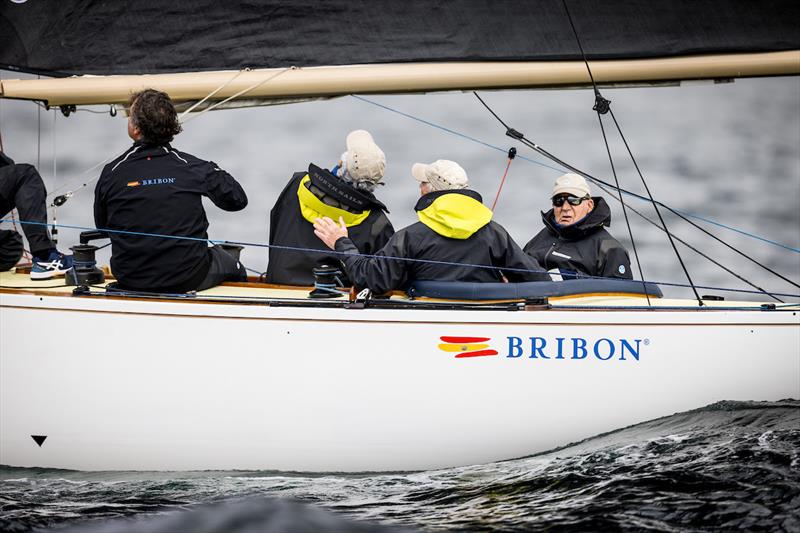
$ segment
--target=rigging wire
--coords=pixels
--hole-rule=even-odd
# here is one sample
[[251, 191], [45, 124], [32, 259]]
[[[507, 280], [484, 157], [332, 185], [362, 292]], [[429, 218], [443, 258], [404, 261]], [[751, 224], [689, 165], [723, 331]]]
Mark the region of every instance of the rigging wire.
[[[42, 106], [36, 101], [37, 107], [37, 163], [36, 167], [38, 171], [41, 167], [41, 114]], [[41, 76], [37, 75], [37, 79], [41, 79]]]
[[[229, 244], [241, 246], [306, 252], [319, 254], [362, 257], [372, 259], [402, 261], [412, 263], [435, 264], [449, 266], [464, 266], [476, 268], [525, 273], [535, 273], [548, 274], [546, 271], [520, 268], [507, 268], [499, 269], [494, 265], [488, 265], [390, 256], [371, 254], [343, 252], [328, 250], [253, 242], [204, 238], [174, 235], [97, 228], [64, 224], [60, 224], [60, 228], [85, 231], [99, 231], [110, 234], [130, 235], [199, 242], [214, 244]], [[753, 291], [752, 290], [698, 285], [698, 288], [736, 293], [764, 295], [764, 290]], [[592, 279], [609, 281], [607, 277], [586, 275], [579, 272], [569, 273], [576, 278], [591, 280]], [[647, 283], [667, 286], [687, 288], [691, 286], [684, 284], [652, 280]], [[47, 223], [19, 220], [20, 224], [47, 226]], [[800, 299], [800, 294], [791, 294], [774, 292], [774, 295]], [[9, 220], [0, 218], [0, 224]]]
[[[116, 109], [115, 104], [109, 104], [110, 111], [103, 111], [95, 110], [87, 108], [76, 108], [69, 111], [70, 114], [75, 113], [84, 113], [99, 114], [104, 115], [108, 114], [113, 117], [116, 116]], [[48, 111], [56, 108], [51, 108], [43, 103], [38, 101], [34, 101], [30, 101], [41, 109]]]
[[[66, 200], [81, 189], [89, 185], [100, 178], [99, 173], [98, 175], [80, 185], [74, 189], [67, 192], [60, 196], [64, 198], [64, 199], [59, 205], [63, 204]], [[112, 155], [97, 163], [91, 167], [79, 173], [78, 176], [83, 176], [87, 175], [92, 171], [114, 159], [115, 155]], [[65, 184], [56, 188], [47, 195], [49, 197], [54, 196], [59, 192], [67, 188], [69, 184]]]
[[[53, 114], [53, 122], [52, 139], [53, 151], [52, 155], [53, 161], [53, 183], [57, 183], [57, 146], [56, 123], [58, 114], [54, 109]], [[53, 224], [51, 227], [51, 237], [54, 246], [57, 246], [58, 240], [57, 211], [57, 206], [55, 202], [52, 203], [52, 212]]]
[[221, 90], [226, 87], [236, 79], [241, 74], [246, 71], [251, 71], [247, 68], [245, 69], [241, 69], [232, 77], [203, 98], [191, 106], [180, 114], [179, 119], [181, 119], [186, 115], [202, 104], [211, 97], [218, 93]]
[[[783, 304], [783, 301], [770, 292], [755, 284], [709, 256], [676, 235], [672, 234], [673, 238], [702, 257], [709, 261], [750, 286], [755, 288], [779, 302]], [[627, 206], [631, 211], [661, 231], [665, 231], [659, 224], [631, 206]], [[620, 200], [615, 197], [610, 189], [602, 185], [597, 186], [611, 197], [618, 201]]]
[[[579, 47], [593, 86], [596, 97], [595, 109], [602, 125], [601, 115], [610, 112], [613, 121], [651, 202], [684, 271], [691, 285], [693, 283], [688, 271], [675, 245], [657, 204], [652, 195], [639, 166], [616, 118], [610, 107], [610, 102], [601, 96], [594, 79], [585, 53], [568, 8], [566, 0], [561, 0]], [[800, 288], [799, 284], [795, 283], [771, 269], [759, 263], [740, 251], [709, 232], [690, 222], [684, 217], [680, 217], [724, 245], [749, 259], [776, 276], [793, 285]], [[674, 213], [671, 207], [664, 205], [665, 208]], [[626, 207], [623, 202], [623, 212]], [[699, 298], [696, 290], [695, 295]]]
[[[627, 212], [626, 205], [622, 198], [622, 193], [619, 189], [620, 186], [615, 167], [601, 117], [600, 109], [596, 109], [597, 115], [609, 161], [617, 188], [616, 192], [623, 211], [624, 217], [628, 231], [630, 237], [635, 258], [643, 286], [645, 285], [643, 268], [642, 268]], [[647, 296], [648, 305], [652, 305], [648, 296]], [[702, 300], [698, 300], [702, 306]], [[695, 290], [695, 294], [699, 297]]]
[[[602, 121], [601, 115], [610, 112], [610, 101], [602, 97], [595, 81], [578, 33], [568, 8], [566, 0], [562, 0], [563, 5], [578, 45], [592, 84], [595, 95], [595, 104], [593, 108], [597, 114], [606, 148], [610, 159], [612, 158]], [[659, 219], [667, 235], [671, 245], [700, 305], [704, 305], [698, 292], [694, 287], [694, 283], [672, 237], [641, 172], [639, 170], [639, 175]], [[644, 284], [644, 275], [639, 262], [638, 254], [625, 207], [619, 187], [619, 183], [612, 160], [612, 169], [619, 194], [619, 198], [622, 205], [624, 217], [628, 228], [637, 262]], [[614, 119], [614, 121], [621, 136], [622, 130]], [[634, 159], [634, 163], [638, 172], [639, 168]], [[634, 154], [629, 150], [632, 160]]]
[[[612, 189], [617, 190], [616, 186], [601, 179], [591, 175], [565, 162], [538, 145], [528, 139], [520, 132], [512, 128], [508, 128], [504, 122], [500, 121], [503, 125], [507, 127], [507, 135], [521, 142], [530, 148], [567, 169], [581, 175], [599, 185], [601, 184]], [[800, 285], [763, 264], [740, 250], [733, 247], [718, 237], [697, 226], [700, 229], [716, 240], [733, 250], [740, 255], [746, 258], [755, 264], [783, 280], [796, 287], [800, 288]], [[618, 189], [622, 192], [629, 194], [640, 199], [647, 200], [642, 196], [623, 189]], [[660, 202], [656, 201], [657, 204], [673, 212], [675, 212], [670, 207]], [[476, 94], [481, 103], [488, 108], [488, 106], [479, 95]], [[667, 231], [663, 226], [659, 226], [662, 231]], [[679, 216], [680, 214], [674, 213]]]
[[[499, 152], [505, 153], [506, 149], [480, 140], [433, 122], [410, 114], [358, 95], [349, 95], [358, 100], [440, 130]], [[674, 209], [672, 212], [677, 215], [683, 215], [742, 235], [796, 253], [800, 253], [800, 249], [767, 238], [708, 218], [694, 213]], [[566, 167], [562, 168], [552, 166], [541, 161], [521, 155], [516, 156], [525, 161], [551, 170], [563, 173]], [[623, 193], [638, 200], [650, 203], [648, 198], [622, 188]], [[598, 184], [602, 181], [583, 172], [584, 177]], [[492, 113], [508, 130], [517, 131], [509, 127], [493, 112]], [[660, 206], [669, 209], [666, 204], [658, 202]]]
[[[291, 70], [297, 70], [296, 66], [291, 66], [285, 68], [246, 88], [225, 99], [215, 103], [199, 112], [195, 115], [189, 117], [181, 123], [184, 124], [189, 121], [194, 119], [211, 110], [255, 89]], [[212, 94], [223, 88], [221, 87], [212, 92]]]
[[[774, 275], [794, 286], [800, 288], [800, 284], [796, 283], [784, 276], [766, 266], [761, 264], [728, 243], [722, 240], [715, 235], [693, 222], [689, 220], [669, 206], [665, 205], [666, 209], [720, 243], [742, 256], [752, 261]], [[643, 183], [645, 182], [638, 164], [622, 131], [612, 110], [610, 114], [620, 134], [621, 138]]]
[[[296, 69], [296, 67], [288, 67], [278, 72], [273, 74], [267, 78], [256, 83], [229, 97], [206, 108], [182, 122], [184, 124], [208, 111], [256, 88], [290, 70]], [[62, 205], [72, 196], [99, 179], [100, 174], [61, 195], [56, 196], [56, 194], [72, 185], [68, 183], [54, 189], [46, 196], [54, 197], [51, 205], [56, 207]], [[250, 69], [244, 69], [239, 71], [230, 79], [221, 85], [200, 101], [196, 103], [180, 115], [182, 117], [187, 113], [218, 92], [233, 81], [241, 74]], [[114, 159], [115, 155], [111, 155], [79, 174], [79, 176], [83, 176]], [[37, 106], [43, 107], [44, 106], [36, 101]], [[92, 112], [105, 114], [105, 112], [100, 112], [94, 111]], [[41, 167], [37, 161], [37, 168]]]
[[[423, 124], [436, 128], [450, 134], [501, 152], [506, 153], [506, 149], [488, 143], [460, 132], [404, 112], [358, 95], [349, 95], [356, 99], [375, 106], [400, 115]], [[564, 169], [552, 166], [544, 162], [521, 155], [515, 156], [533, 164], [559, 172]]]

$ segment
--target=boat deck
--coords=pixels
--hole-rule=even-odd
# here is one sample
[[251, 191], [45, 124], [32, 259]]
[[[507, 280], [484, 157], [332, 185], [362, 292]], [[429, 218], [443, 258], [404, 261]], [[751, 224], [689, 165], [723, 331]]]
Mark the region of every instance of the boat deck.
[[[189, 295], [187, 299], [198, 301], [215, 301], [236, 303], [285, 302], [305, 301], [309, 304], [318, 302], [322, 305], [348, 301], [345, 294], [342, 298], [314, 300], [308, 297], [311, 287], [282, 286], [251, 281], [244, 283], [228, 283]], [[613, 308], [626, 309], [648, 307], [667, 309], [698, 308], [696, 300], [651, 297], [649, 303], [644, 295], [630, 294], [581, 294], [566, 296], [556, 296], [547, 298], [551, 307], [561, 309], [576, 308], [580, 309]], [[0, 295], [5, 292], [56, 295], [72, 297], [75, 286], [67, 285], [63, 277], [40, 281], [32, 280], [23, 268], [20, 272], [10, 271], [0, 272]], [[483, 305], [510, 303], [515, 300], [478, 301], [448, 300], [429, 298], [411, 298], [401, 291], [394, 291], [390, 297], [391, 302], [446, 303], [450, 304]], [[708, 308], [730, 309], [734, 308], [757, 309], [766, 307], [772, 308], [772, 303], [762, 301], [704, 300], [704, 306]], [[88, 287], [91, 293], [105, 294], [105, 285], [115, 280], [108, 278], [104, 283]], [[775, 304], [778, 309], [800, 311], [800, 303], [787, 304]], [[124, 293], [110, 297], [125, 298], [140, 297], [143, 293]], [[160, 295], [155, 293], [148, 298], [175, 297], [179, 295]]]

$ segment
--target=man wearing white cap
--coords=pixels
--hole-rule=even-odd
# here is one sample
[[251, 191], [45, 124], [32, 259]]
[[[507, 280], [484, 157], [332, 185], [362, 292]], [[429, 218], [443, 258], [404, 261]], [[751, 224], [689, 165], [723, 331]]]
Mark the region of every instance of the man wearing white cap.
[[373, 254], [387, 243], [394, 230], [386, 215], [388, 211], [372, 192], [382, 181], [386, 166], [386, 156], [366, 130], [356, 130], [347, 135], [346, 149], [337, 165], [330, 171], [311, 164], [306, 172], [296, 172], [279, 197], [271, 211], [269, 244], [276, 247], [270, 248], [266, 281], [272, 283], [309, 286], [315, 284], [312, 269], [323, 265], [340, 267], [341, 263], [337, 255], [326, 253], [328, 249], [314, 234], [313, 223], [319, 217], [341, 218], [349, 230], [355, 247], [362, 253]]
[[602, 197], [592, 197], [588, 183], [581, 175], [568, 173], [557, 178], [551, 196], [553, 208], [541, 214], [545, 227], [525, 245], [524, 251], [553, 273], [554, 279], [561, 279], [590, 276], [632, 279], [629, 256], [625, 248], [604, 228], [610, 226], [611, 214], [608, 205]]
[[362, 257], [348, 235], [348, 230], [341, 220], [337, 223], [330, 218], [319, 218], [314, 225], [315, 233], [329, 247], [345, 255], [343, 260], [351, 280], [359, 287], [368, 287], [376, 293], [384, 293], [402, 287], [412, 280], [463, 281], [472, 282], [499, 282], [505, 277], [512, 281], [537, 281], [550, 279], [538, 264], [523, 252], [502, 226], [492, 221], [492, 212], [482, 204], [482, 197], [476, 192], [468, 189], [467, 173], [456, 162], [439, 160], [429, 164], [416, 163], [412, 168], [412, 174], [419, 183], [421, 196], [414, 208], [420, 221], [398, 231], [374, 257]]

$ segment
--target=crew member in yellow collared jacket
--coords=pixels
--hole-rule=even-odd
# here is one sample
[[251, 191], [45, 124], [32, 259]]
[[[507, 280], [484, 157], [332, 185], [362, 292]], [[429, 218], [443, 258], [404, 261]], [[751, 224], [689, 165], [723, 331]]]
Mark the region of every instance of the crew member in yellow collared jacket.
[[[430, 164], [416, 163], [412, 168], [412, 174], [419, 183], [421, 196], [415, 207], [420, 221], [398, 231], [376, 255], [385, 257], [364, 257], [359, 255], [357, 247], [348, 236], [348, 229], [341, 219], [338, 224], [328, 217], [318, 219], [314, 225], [316, 234], [329, 247], [345, 254], [343, 260], [348, 275], [355, 285], [372, 289], [376, 294], [402, 287], [412, 280], [460, 281], [471, 282], [499, 282], [504, 277], [511, 281], [531, 281], [550, 280], [547, 275], [534, 259], [524, 253], [502, 226], [492, 221], [492, 211], [483, 205], [481, 195], [468, 188], [468, 177], [463, 168], [453, 161], [438, 160]], [[402, 259], [416, 259], [425, 261], [410, 261]]]
[[367, 131], [357, 130], [347, 135], [346, 151], [331, 172], [311, 164], [308, 171], [295, 173], [279, 197], [271, 212], [269, 244], [275, 246], [270, 249], [266, 280], [271, 283], [314, 286], [313, 268], [321, 265], [342, 266], [338, 255], [327, 253], [328, 249], [314, 234], [313, 223], [319, 217], [341, 218], [350, 232], [355, 247], [360, 253], [373, 254], [387, 243], [395, 231], [386, 215], [389, 211], [373, 194], [374, 189], [382, 183], [386, 165], [385, 155]]

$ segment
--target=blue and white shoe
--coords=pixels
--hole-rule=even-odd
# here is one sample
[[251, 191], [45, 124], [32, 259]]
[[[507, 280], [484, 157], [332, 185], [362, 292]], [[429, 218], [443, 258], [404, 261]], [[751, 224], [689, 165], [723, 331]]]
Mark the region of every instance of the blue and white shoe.
[[68, 271], [73, 268], [73, 257], [70, 255], [65, 255], [57, 251], [52, 251], [46, 261], [34, 261], [30, 274], [31, 280], [45, 280], [50, 279], [56, 276], [62, 276]]

